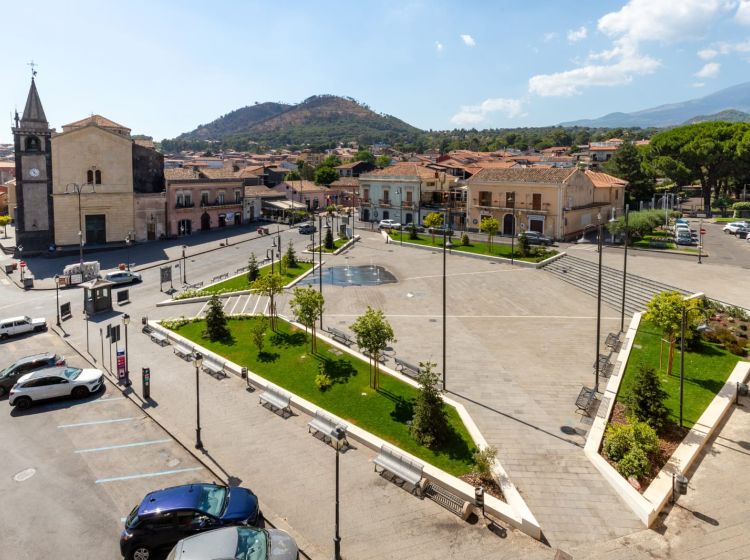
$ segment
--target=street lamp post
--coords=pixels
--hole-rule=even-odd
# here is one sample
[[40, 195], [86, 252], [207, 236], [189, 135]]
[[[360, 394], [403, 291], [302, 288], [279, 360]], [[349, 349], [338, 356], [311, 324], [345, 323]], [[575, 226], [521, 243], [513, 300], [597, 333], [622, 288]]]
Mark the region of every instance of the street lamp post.
[[267, 261], [270, 257], [271, 263], [271, 274], [275, 273], [274, 272], [274, 248], [270, 248], [272, 249], [267, 249], [266, 257]]
[[200, 412], [199, 374], [199, 371], [202, 365], [203, 360], [203, 356], [200, 352], [196, 352], [193, 357], [193, 365], [195, 366], [196, 390], [196, 439], [195, 448], [200, 449], [204, 448], [201, 439]]
[[400, 246], [403, 246], [403, 226], [404, 228], [403, 219], [403, 200], [402, 189], [400, 186], [397, 190], [399, 195], [399, 218], [400, 242]]
[[442, 388], [444, 392], [446, 389], [446, 336], [447, 331], [446, 324], [446, 304], [447, 298], [446, 273], [447, 259], [446, 255], [447, 243], [447, 230], [445, 226], [443, 229], [443, 266], [442, 299], [442, 351]]
[[83, 236], [82, 221], [81, 198], [82, 190], [84, 186], [89, 185], [92, 189], [92, 193], [95, 192], [93, 183], [82, 184], [72, 183], [66, 184], [66, 194], [77, 194], [78, 206], [79, 228], [78, 232], [79, 240], [79, 263], [81, 267], [81, 274], [83, 271]]
[[18, 245], [17, 248], [19, 253], [19, 257], [20, 263], [19, 262], [21, 284], [22, 283], [23, 284], [24, 277], [24, 273], [23, 258], [23, 249], [24, 249], [23, 245]]
[[600, 348], [601, 314], [602, 275], [602, 242], [603, 230], [601, 218], [601, 214], [597, 213], [597, 227], [598, 267], [597, 300], [597, 318], [596, 341], [595, 368], [595, 382], [594, 391], [599, 393], [599, 384], [600, 364], [599, 360]]
[[516, 231], [516, 227], [515, 204], [515, 191], [512, 192], [511, 200], [513, 205], [512, 210], [512, 220], [511, 243], [511, 265], [515, 264], [514, 263], [514, 242]]
[[127, 270], [130, 271], [130, 252], [131, 238], [131, 234], [129, 231], [125, 238], [126, 250], [126, 255], [127, 263], [126, 261]]
[[186, 257], [185, 253], [186, 249], [186, 245], [182, 245], [182, 268], [183, 280], [183, 284], [187, 284], [186, 271]]
[[332, 442], [335, 448], [336, 453], [335, 462], [335, 525], [334, 548], [334, 560], [341, 560], [340, 547], [341, 539], [339, 531], [339, 459], [340, 451], [346, 441], [345, 436], [345, 430], [340, 427], [336, 427], [334, 431], [334, 438], [332, 438]]
[[55, 274], [54, 278], [55, 282], [56, 300], [56, 323], [57, 327], [61, 327], [60, 309], [59, 300], [59, 280], [60, 276]]
[[128, 342], [128, 325], [130, 321], [130, 317], [128, 314], [124, 314], [122, 318], [124, 327], [125, 337], [125, 377], [124, 386], [129, 387], [131, 383], [129, 376], [129, 365]]
[[621, 322], [620, 331], [624, 333], [624, 321], [625, 313], [626, 291], [627, 263], [629, 236], [628, 220], [629, 210], [626, 202], [624, 213], [625, 235], [624, 256], [622, 288]]

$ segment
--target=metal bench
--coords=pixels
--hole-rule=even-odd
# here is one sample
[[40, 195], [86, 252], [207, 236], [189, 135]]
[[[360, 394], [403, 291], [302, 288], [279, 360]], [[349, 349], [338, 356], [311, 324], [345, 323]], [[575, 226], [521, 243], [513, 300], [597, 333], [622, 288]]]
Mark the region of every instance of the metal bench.
[[619, 335], [615, 333], [609, 333], [606, 338], [605, 342], [605, 346], [611, 349], [615, 352], [619, 351], [620, 347], [621, 347], [621, 343], [619, 339]]
[[[403, 373], [412, 377], [416, 377], [420, 375], [421, 371], [420, 367], [394, 356], [394, 360], [396, 365], [396, 370], [399, 370]], [[413, 375], [409, 374], [410, 371]]]
[[382, 445], [378, 456], [373, 460], [376, 473], [379, 466], [383, 472], [390, 472], [395, 478], [412, 485], [419, 496], [421, 496], [426, 485], [426, 479], [423, 479], [423, 464], [413, 460], [397, 452], [393, 449], [385, 445]]
[[290, 405], [290, 395], [287, 394], [269, 385], [270, 386], [266, 386], [265, 391], [259, 395], [259, 400], [260, 404], [271, 406], [275, 411], [287, 412], [291, 415], [292, 413]]
[[168, 338], [164, 335], [156, 331], [153, 331], [149, 333], [151, 341], [159, 344], [160, 346], [164, 346], [169, 344]]
[[308, 424], [308, 430], [309, 434], [313, 430], [323, 436], [324, 441], [329, 442], [335, 437], [338, 428], [344, 432], [343, 444], [348, 447], [348, 442], [346, 436], [346, 432], [348, 429], [348, 425], [326, 414], [319, 410], [316, 410], [313, 418]]
[[[610, 375], [613, 370], [614, 366], [609, 360], [609, 356], [600, 353], [598, 361], [599, 365], [599, 373], [606, 377]], [[592, 368], [596, 369], [597, 365], [596, 361], [592, 363]]]
[[217, 379], [224, 378], [228, 377], [224, 370], [225, 364], [224, 362], [221, 362], [215, 359], [206, 357], [204, 358], [202, 368], [204, 372], [208, 373]]
[[191, 358], [193, 352], [192, 348], [186, 345], [181, 343], [176, 343], [173, 347], [174, 354], [187, 361]]
[[347, 334], [337, 329], [329, 327], [328, 331], [331, 335], [332, 338], [338, 340], [346, 345], [350, 345], [354, 343], [354, 340]]
[[584, 386], [579, 393], [575, 403], [578, 410], [582, 410], [589, 417], [589, 410], [596, 397], [596, 392], [592, 389], [588, 388]]

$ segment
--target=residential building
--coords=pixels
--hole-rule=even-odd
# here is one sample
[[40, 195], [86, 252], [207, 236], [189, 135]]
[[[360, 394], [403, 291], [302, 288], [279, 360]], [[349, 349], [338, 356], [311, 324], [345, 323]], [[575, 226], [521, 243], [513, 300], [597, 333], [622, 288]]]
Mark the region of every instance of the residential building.
[[373, 171], [376, 167], [374, 164], [363, 161], [352, 161], [354, 162], [345, 163], [334, 168], [339, 172], [340, 177], [357, 177], [361, 174]]
[[321, 185], [316, 185], [313, 181], [303, 180], [291, 180], [284, 181], [272, 187], [273, 190], [279, 193], [283, 193], [289, 201], [295, 202], [300, 204], [299, 208], [303, 208], [310, 213], [321, 209], [325, 209], [328, 205], [333, 203], [331, 196], [331, 188]]
[[484, 168], [466, 181], [466, 211], [469, 231], [478, 231], [483, 217], [495, 217], [498, 221], [502, 235], [516, 235], [524, 230], [536, 231], [560, 240], [574, 238], [597, 223], [597, 214], [603, 220], [607, 220], [612, 208], [622, 208], [624, 204], [624, 191], [627, 183], [606, 174], [567, 168]]

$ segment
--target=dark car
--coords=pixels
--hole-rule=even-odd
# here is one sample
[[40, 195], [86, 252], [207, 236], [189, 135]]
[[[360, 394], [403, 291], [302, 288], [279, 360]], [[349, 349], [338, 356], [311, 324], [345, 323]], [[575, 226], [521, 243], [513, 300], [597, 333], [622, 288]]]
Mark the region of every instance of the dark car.
[[449, 237], [454, 235], [454, 231], [449, 227], [443, 226], [439, 226], [441, 227], [436, 227], [428, 228], [428, 233], [441, 236], [445, 235]]
[[549, 246], [553, 245], [554, 241], [552, 238], [544, 235], [535, 231], [526, 231], [521, 235], [524, 235], [530, 245], [545, 245]]
[[317, 229], [315, 225], [308, 223], [306, 223], [299, 226], [299, 233], [302, 234], [310, 234], [314, 233], [318, 230]]
[[0, 371], [0, 396], [6, 395], [17, 382], [19, 378], [28, 373], [45, 368], [65, 365], [65, 358], [51, 352], [47, 352], [24, 357], [9, 365]]
[[259, 510], [258, 499], [251, 490], [239, 487], [230, 487], [213, 484], [193, 484], [168, 488], [149, 493], [131, 512], [125, 522], [125, 528], [121, 534], [120, 545], [121, 553], [127, 560], [152, 560], [156, 555], [166, 553], [180, 540], [198, 533], [227, 526], [258, 526], [262, 524], [262, 514]]

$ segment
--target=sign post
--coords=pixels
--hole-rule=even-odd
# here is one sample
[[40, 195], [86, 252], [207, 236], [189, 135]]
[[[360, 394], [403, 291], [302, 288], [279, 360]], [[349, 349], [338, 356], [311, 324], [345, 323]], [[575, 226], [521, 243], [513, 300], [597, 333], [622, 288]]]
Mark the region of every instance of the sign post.
[[150, 368], [142, 367], [142, 376], [143, 398], [145, 400], [150, 400]]
[[123, 350], [117, 349], [116, 355], [117, 355], [116, 363], [117, 365], [117, 372], [118, 382], [125, 382], [125, 351]]
[[702, 218], [699, 223], [699, 232], [698, 255], [698, 264], [702, 264], [702, 254], [703, 240], [703, 236], [706, 232], [702, 225]]

